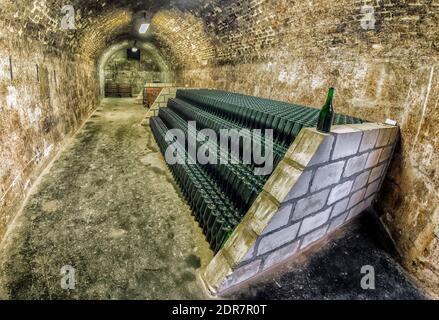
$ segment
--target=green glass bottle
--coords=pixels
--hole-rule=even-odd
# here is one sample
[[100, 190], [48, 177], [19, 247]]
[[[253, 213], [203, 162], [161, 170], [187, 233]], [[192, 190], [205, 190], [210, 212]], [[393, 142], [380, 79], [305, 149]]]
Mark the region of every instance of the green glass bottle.
[[225, 223], [220, 229], [217, 234], [214, 244], [213, 248], [214, 252], [218, 252], [224, 245], [231, 236], [233, 232], [233, 228], [230, 223]]
[[332, 123], [334, 114], [333, 105], [334, 88], [332, 86], [329, 90], [327, 99], [325, 104], [321, 110], [319, 116], [317, 127], [317, 130], [325, 133], [329, 133], [331, 128]]

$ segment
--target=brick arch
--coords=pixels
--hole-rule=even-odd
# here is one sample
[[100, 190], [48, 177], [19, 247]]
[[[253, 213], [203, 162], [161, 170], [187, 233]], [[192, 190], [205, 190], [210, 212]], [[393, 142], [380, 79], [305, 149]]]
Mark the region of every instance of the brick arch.
[[117, 9], [115, 10], [109, 10], [96, 18], [84, 28], [84, 34], [79, 35], [77, 49], [77, 53], [78, 53], [94, 60], [98, 59], [101, 54], [112, 40], [115, 37], [121, 34], [129, 32], [132, 19], [132, 14], [129, 10]]
[[[129, 1], [95, 0], [85, 1], [73, 0], [69, 3], [75, 8], [75, 30], [63, 30], [60, 25], [62, 16], [61, 9], [65, 3], [60, 0], [18, 0], [14, 2], [10, 0], [5, 0], [4, 10], [10, 20], [4, 21], [4, 29], [8, 29], [12, 33], [29, 36], [59, 50], [77, 55], [95, 61], [99, 58], [106, 48], [115, 43], [128, 39], [133, 39], [137, 36], [134, 30], [135, 15], [141, 8], [150, 11], [152, 17], [151, 24], [153, 34], [149, 40], [153, 41], [170, 60], [177, 66], [181, 68], [192, 66], [205, 66], [214, 59], [216, 50], [213, 39], [213, 33], [209, 32], [203, 15], [200, 10], [201, 6], [191, 7], [182, 3], [178, 3], [158, 1], [144, 1], [150, 6], [141, 7]], [[208, 1], [214, 4], [216, 0]]]
[[[153, 31], [153, 36], [151, 40], [172, 63], [175, 68], [206, 66], [213, 60], [216, 52], [211, 36], [206, 32], [204, 20], [189, 12], [185, 12], [178, 9], [172, 9], [170, 10], [160, 10], [154, 14], [151, 23], [151, 27]], [[128, 39], [133, 39], [133, 27], [132, 23], [133, 19], [133, 13], [126, 10], [118, 9], [108, 11], [96, 18], [84, 28], [85, 32], [79, 36], [77, 49], [77, 53], [81, 54], [94, 60], [98, 58], [111, 42], [119, 42]]]
[[76, 9], [76, 30], [61, 30], [60, 23], [62, 15], [60, 11], [65, 2], [60, 0], [4, 0], [4, 10], [10, 20], [4, 21], [5, 29], [10, 29], [11, 33], [28, 35], [60, 50], [78, 55], [96, 61], [107, 47], [115, 43], [135, 37], [133, 33], [133, 16], [142, 9], [151, 12], [154, 34], [151, 40], [176, 67], [183, 69], [242, 61], [259, 56], [263, 50], [273, 45], [276, 41], [279, 25], [275, 15], [271, 14], [274, 5], [272, 1], [268, 1], [237, 4], [236, 1], [226, 0], [192, 0], [187, 2], [173, 1], [144, 1], [140, 3], [127, 0], [92, 0], [88, 1], [72, 0], [68, 3]]
[[156, 13], [152, 20], [152, 26], [154, 29], [156, 42], [163, 48], [174, 64], [181, 67], [188, 66], [205, 66], [212, 62], [215, 56], [215, 48], [212, 39], [205, 29], [205, 25], [203, 20], [191, 13], [182, 11], [175, 9], [170, 10], [162, 10]]

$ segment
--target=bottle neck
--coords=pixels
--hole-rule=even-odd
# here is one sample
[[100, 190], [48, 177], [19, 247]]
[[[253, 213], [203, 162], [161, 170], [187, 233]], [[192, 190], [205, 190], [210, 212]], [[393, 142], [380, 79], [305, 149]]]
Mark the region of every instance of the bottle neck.
[[326, 102], [326, 104], [330, 104], [332, 102], [334, 94], [334, 89], [332, 86], [329, 90]]
[[329, 90], [328, 94], [328, 98], [327, 96], [326, 101], [324, 107], [327, 108], [331, 108], [332, 106], [332, 100], [334, 97], [334, 88], [331, 87]]

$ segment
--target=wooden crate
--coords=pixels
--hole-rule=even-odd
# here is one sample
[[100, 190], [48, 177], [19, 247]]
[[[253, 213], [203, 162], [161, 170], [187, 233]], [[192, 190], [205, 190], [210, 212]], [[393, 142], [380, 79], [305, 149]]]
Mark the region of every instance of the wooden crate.
[[119, 83], [121, 84], [118, 84], [118, 92], [120, 97], [132, 97], [132, 89], [130, 84], [123, 83]]
[[113, 97], [117, 96], [118, 91], [117, 86], [117, 84], [113, 82], [106, 82], [105, 87], [105, 96], [108, 97]]
[[112, 81], [108, 81], [105, 85], [105, 96], [108, 97], [132, 97], [132, 88], [130, 84], [124, 83], [116, 83]]

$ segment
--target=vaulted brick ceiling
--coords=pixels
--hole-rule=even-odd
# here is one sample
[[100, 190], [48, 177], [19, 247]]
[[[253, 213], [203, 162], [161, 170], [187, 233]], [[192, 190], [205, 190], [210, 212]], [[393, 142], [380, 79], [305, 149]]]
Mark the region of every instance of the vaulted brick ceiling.
[[[153, 35], [148, 41], [154, 43], [174, 66], [201, 66], [213, 63], [232, 62], [241, 56], [251, 60], [257, 50], [273, 45], [276, 40], [273, 23], [276, 19], [264, 16], [264, 12], [268, 11], [271, 1], [251, 1], [239, 2], [232, 0], [143, 0], [137, 1], [119, 0], [42, 0], [3, 0], [1, 9], [9, 19], [3, 22], [7, 31], [22, 35], [27, 34], [56, 48], [65, 49], [92, 59], [96, 60], [106, 47], [116, 42], [136, 37], [133, 26], [133, 16], [144, 9], [151, 14]], [[76, 30], [67, 31], [60, 29], [61, 7], [69, 3], [76, 9]]]

